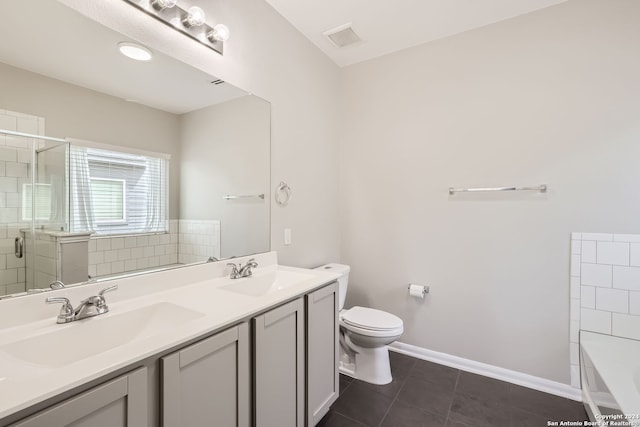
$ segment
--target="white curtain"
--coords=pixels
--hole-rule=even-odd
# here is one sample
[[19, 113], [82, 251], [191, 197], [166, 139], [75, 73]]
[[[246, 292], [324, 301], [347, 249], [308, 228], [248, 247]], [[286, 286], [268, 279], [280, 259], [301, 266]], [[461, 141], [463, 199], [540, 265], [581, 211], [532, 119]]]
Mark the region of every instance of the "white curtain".
[[146, 232], [165, 231], [167, 228], [166, 223], [166, 209], [167, 205], [166, 196], [166, 180], [167, 174], [165, 169], [167, 163], [164, 159], [148, 157], [143, 179], [150, 183], [155, 181], [156, 185], [149, 185], [147, 188], [147, 215], [145, 227]]
[[70, 144], [69, 169], [70, 207], [70, 227], [71, 231], [89, 231], [94, 232], [96, 228], [91, 190], [89, 164], [87, 154], [87, 148]]

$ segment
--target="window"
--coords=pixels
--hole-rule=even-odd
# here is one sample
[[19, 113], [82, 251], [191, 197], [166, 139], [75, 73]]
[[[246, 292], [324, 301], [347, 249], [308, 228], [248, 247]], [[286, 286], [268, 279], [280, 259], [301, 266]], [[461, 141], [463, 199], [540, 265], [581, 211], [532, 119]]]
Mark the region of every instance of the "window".
[[122, 179], [96, 178], [91, 177], [90, 180], [91, 193], [94, 209], [95, 220], [99, 224], [119, 224], [126, 223], [126, 181]]
[[[49, 220], [50, 218], [52, 208], [51, 189], [51, 184], [36, 184], [35, 205], [35, 220]], [[22, 197], [22, 221], [32, 221], [32, 184], [23, 184]]]
[[103, 149], [76, 146], [72, 145], [70, 149], [70, 172], [71, 224], [74, 231], [91, 229], [98, 235], [127, 234], [166, 231], [168, 196], [167, 176], [168, 172], [168, 159], [149, 155], [133, 154]]

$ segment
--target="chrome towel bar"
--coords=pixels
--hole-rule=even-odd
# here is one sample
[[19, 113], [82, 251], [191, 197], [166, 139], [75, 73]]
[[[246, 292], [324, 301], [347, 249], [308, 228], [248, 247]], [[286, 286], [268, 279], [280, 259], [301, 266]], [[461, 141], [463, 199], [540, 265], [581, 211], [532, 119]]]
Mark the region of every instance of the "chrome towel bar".
[[547, 184], [541, 184], [543, 185], [532, 187], [488, 187], [466, 188], [457, 188], [449, 187], [449, 194], [452, 195], [459, 192], [483, 192], [506, 191], [538, 191], [543, 193], [547, 191]]
[[228, 200], [238, 199], [257, 198], [264, 200], [266, 195], [262, 194], [258, 194], [256, 195], [229, 195], [223, 196], [223, 199]]

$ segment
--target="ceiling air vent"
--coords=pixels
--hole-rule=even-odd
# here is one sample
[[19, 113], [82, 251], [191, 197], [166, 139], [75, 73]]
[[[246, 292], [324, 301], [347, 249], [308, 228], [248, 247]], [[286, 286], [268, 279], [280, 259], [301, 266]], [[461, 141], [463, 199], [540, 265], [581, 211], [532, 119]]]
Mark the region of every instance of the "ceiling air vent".
[[215, 85], [219, 85], [225, 83], [223, 80], [220, 79], [216, 79], [218, 80], [214, 80], [210, 82]]
[[327, 31], [322, 34], [325, 36], [331, 41], [333, 45], [340, 48], [357, 43], [361, 41], [361, 39], [353, 30], [350, 23], [338, 27]]

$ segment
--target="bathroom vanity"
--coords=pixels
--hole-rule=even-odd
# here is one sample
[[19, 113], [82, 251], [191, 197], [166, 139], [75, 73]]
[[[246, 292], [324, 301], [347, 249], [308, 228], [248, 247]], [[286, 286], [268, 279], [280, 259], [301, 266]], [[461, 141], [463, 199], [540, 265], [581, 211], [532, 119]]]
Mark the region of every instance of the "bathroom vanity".
[[[119, 286], [119, 290], [106, 295], [110, 313], [66, 324], [55, 324], [59, 306], [44, 305], [44, 295], [34, 295], [2, 301], [0, 341], [0, 426], [42, 427], [63, 426], [201, 426], [205, 424], [220, 426], [313, 426], [324, 416], [338, 395], [338, 290], [333, 273], [279, 266], [274, 252], [255, 256], [259, 266], [252, 277], [230, 280], [225, 263], [210, 263], [108, 282]], [[103, 283], [68, 288], [49, 292], [47, 296], [65, 296], [75, 303], [107, 286]]]

